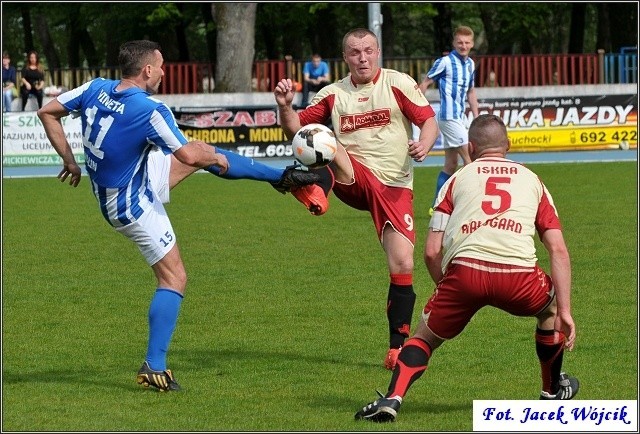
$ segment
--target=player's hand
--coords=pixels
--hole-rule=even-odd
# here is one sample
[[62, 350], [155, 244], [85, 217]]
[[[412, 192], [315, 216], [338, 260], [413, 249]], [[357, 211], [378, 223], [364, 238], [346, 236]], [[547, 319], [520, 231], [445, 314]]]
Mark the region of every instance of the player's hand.
[[570, 313], [563, 313], [559, 312], [557, 316], [555, 321], [554, 328], [563, 332], [566, 338], [565, 343], [565, 348], [572, 352], [575, 343], [576, 337], [576, 333], [575, 324], [572, 317]]
[[229, 166], [229, 163], [225, 155], [216, 153], [217, 161], [217, 162], [213, 164], [220, 169], [219, 174], [221, 175], [225, 174], [228, 170]]
[[291, 79], [286, 78], [279, 81], [275, 87], [274, 92], [276, 103], [280, 106], [284, 106], [289, 105], [292, 103], [295, 93], [295, 89], [293, 83]]
[[426, 158], [427, 154], [427, 149], [425, 145], [419, 141], [409, 140], [408, 144], [409, 148], [409, 154], [413, 159], [414, 161], [418, 162], [422, 162]]
[[77, 187], [81, 179], [82, 172], [80, 167], [75, 162], [73, 163], [65, 164], [63, 168], [57, 177], [59, 178], [61, 182], [65, 182], [68, 177], [71, 176], [69, 182], [70, 186]]

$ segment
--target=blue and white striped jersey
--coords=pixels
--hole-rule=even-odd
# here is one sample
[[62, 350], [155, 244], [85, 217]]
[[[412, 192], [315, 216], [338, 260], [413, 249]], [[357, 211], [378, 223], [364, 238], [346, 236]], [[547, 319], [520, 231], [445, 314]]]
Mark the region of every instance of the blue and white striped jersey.
[[436, 60], [427, 74], [427, 77], [438, 83], [440, 98], [440, 107], [438, 118], [442, 120], [462, 119], [464, 114], [468, 90], [474, 86], [475, 65], [473, 60], [469, 57], [464, 61], [454, 49], [451, 53]]
[[136, 87], [118, 91], [114, 90], [120, 81], [97, 78], [56, 98], [68, 110], [81, 116], [86, 170], [91, 180], [94, 194], [98, 200], [103, 217], [113, 226], [124, 226], [134, 221], [141, 216], [146, 205], [154, 200], [149, 184], [146, 165], [148, 155], [154, 146], [158, 147], [166, 154], [172, 153], [189, 141], [178, 128], [173, 112], [163, 103], [141, 89]]

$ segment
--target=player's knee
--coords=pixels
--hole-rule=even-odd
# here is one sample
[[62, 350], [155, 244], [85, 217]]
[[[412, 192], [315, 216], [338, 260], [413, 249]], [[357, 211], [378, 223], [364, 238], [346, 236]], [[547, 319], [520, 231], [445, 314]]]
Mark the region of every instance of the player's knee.
[[185, 290], [187, 285], [187, 280], [188, 280], [186, 272], [183, 268], [180, 273], [176, 276], [177, 280], [177, 283], [182, 289], [183, 294]]
[[552, 329], [554, 325], [557, 312], [557, 305], [555, 297], [549, 304], [546, 308], [536, 315], [538, 327], [542, 329]]
[[422, 340], [428, 345], [430, 350], [429, 355], [439, 347], [445, 340], [438, 336], [426, 325], [426, 320], [423, 313], [422, 321], [418, 325], [414, 334], [414, 337]]
[[178, 292], [184, 294], [186, 289], [187, 281], [187, 275], [184, 267], [176, 267], [172, 272], [162, 280], [165, 280], [164, 285], [167, 287], [174, 289]]
[[395, 259], [393, 263], [390, 266], [391, 272], [392, 274], [409, 275], [413, 275], [414, 266], [414, 262], [412, 257], [408, 257], [404, 258], [399, 258]]

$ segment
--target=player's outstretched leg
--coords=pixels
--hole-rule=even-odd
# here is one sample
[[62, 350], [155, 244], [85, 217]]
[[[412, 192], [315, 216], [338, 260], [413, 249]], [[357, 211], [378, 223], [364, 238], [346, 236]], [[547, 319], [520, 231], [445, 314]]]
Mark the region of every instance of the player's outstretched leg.
[[314, 215], [322, 215], [327, 211], [329, 206], [328, 197], [333, 186], [335, 180], [333, 172], [329, 166], [310, 170], [310, 173], [316, 174], [319, 178], [314, 184], [300, 187], [295, 187], [291, 188], [291, 193], [298, 201], [302, 203], [309, 212]]
[[432, 351], [428, 344], [423, 340], [414, 336], [407, 341], [404, 347], [401, 351], [392, 375], [386, 395], [377, 392], [380, 398], [374, 402], [370, 403], [365, 406], [355, 414], [355, 420], [368, 420], [374, 422], [393, 422], [396, 418], [404, 397], [411, 385], [421, 377], [427, 368]]
[[395, 420], [398, 411], [402, 403], [402, 398], [398, 396], [387, 398], [378, 392], [380, 396], [379, 399], [368, 404], [356, 413], [355, 416], [355, 420], [366, 420], [379, 423], [396, 421]]
[[308, 171], [302, 170], [300, 165], [296, 163], [292, 165], [286, 166], [280, 179], [278, 182], [272, 182], [272, 186], [279, 192], [283, 194], [287, 192], [292, 192], [293, 189], [298, 188], [310, 187], [321, 179], [318, 174]]
[[283, 193], [290, 191], [291, 187], [310, 185], [319, 180], [319, 176], [308, 171], [302, 170], [302, 166], [294, 164], [283, 169], [270, 166], [255, 160], [221, 148], [216, 148], [216, 152], [225, 155], [229, 163], [229, 170], [223, 174], [220, 174], [220, 169], [215, 166], [211, 166], [204, 169], [209, 172], [224, 179], [236, 180], [239, 179], [246, 179], [269, 182], [279, 191]]

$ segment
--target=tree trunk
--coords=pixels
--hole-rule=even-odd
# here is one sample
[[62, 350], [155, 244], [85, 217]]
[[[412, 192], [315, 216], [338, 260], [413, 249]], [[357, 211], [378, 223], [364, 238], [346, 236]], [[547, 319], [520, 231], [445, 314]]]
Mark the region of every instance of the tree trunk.
[[[255, 32], [254, 34], [257, 3], [250, 3], [239, 2], [235, 3], [222, 3], [212, 4], [212, 13], [217, 25], [217, 51], [218, 55], [215, 66], [215, 92], [219, 93], [226, 92], [251, 92], [252, 70], [254, 54]], [[271, 77], [272, 81], [277, 77]]]
[[638, 46], [638, 16], [637, 3], [612, 2], [608, 4], [609, 10], [609, 16], [615, 18], [615, 28], [610, 33], [613, 52], [619, 52], [622, 47]]
[[186, 34], [185, 30], [188, 24], [184, 18], [184, 5], [181, 3], [176, 3], [176, 6], [180, 13], [181, 18], [178, 24], [175, 25], [175, 31], [179, 55], [178, 59], [182, 62], [186, 62], [190, 61], [189, 49], [188, 47]]
[[311, 53], [318, 53], [323, 57], [328, 57], [327, 53], [335, 52], [335, 40], [341, 36], [336, 37], [336, 30], [335, 26], [327, 26], [326, 23], [333, 23], [337, 20], [330, 8], [316, 10], [314, 17], [314, 25], [309, 28], [308, 37], [311, 44]]
[[209, 62], [214, 63], [217, 57], [216, 46], [216, 32], [214, 28], [215, 26], [213, 21], [212, 8], [208, 3], [202, 3], [201, 8], [203, 19], [205, 26], [207, 47], [208, 49], [207, 51], [209, 55]]
[[437, 55], [440, 56], [444, 52], [450, 52], [452, 49], [453, 34], [451, 20], [452, 15], [450, 3], [437, 3], [434, 5], [438, 12], [438, 14], [433, 18], [435, 47], [437, 51]]
[[584, 53], [584, 37], [586, 5], [585, 3], [572, 3], [571, 12], [571, 19], [568, 52], [571, 53]]
[[497, 36], [500, 29], [496, 19], [495, 6], [496, 5], [479, 3], [479, 14], [485, 30], [485, 52], [505, 54], [510, 52], [512, 44], [501, 41]]
[[56, 49], [51, 37], [46, 17], [41, 13], [37, 13], [35, 16], [35, 29], [42, 44], [44, 53], [42, 53], [46, 59], [48, 68], [52, 69], [60, 67], [60, 60]]
[[598, 3], [597, 6], [598, 13], [597, 26], [597, 30], [596, 49], [603, 49], [607, 52], [611, 52], [612, 46], [611, 41], [610, 26], [609, 11], [608, 4], [604, 3]]
[[393, 57], [395, 56], [394, 48], [395, 44], [394, 19], [392, 9], [388, 3], [381, 3], [381, 13], [383, 17], [382, 32], [382, 41], [383, 59]]
[[68, 16], [69, 25], [67, 27], [69, 36], [67, 46], [67, 60], [69, 67], [76, 68], [80, 66], [80, 37], [79, 33], [80, 25], [79, 21], [78, 8], [75, 8]]
[[33, 38], [32, 34], [33, 34], [30, 11], [30, 5], [23, 5], [21, 8], [21, 12], [23, 23], [24, 49], [25, 55], [30, 51], [35, 49]]
[[87, 30], [84, 28], [79, 31], [80, 38], [80, 42], [81, 48], [87, 60], [87, 64], [91, 66], [95, 66], [100, 65], [100, 60], [92, 38]]

